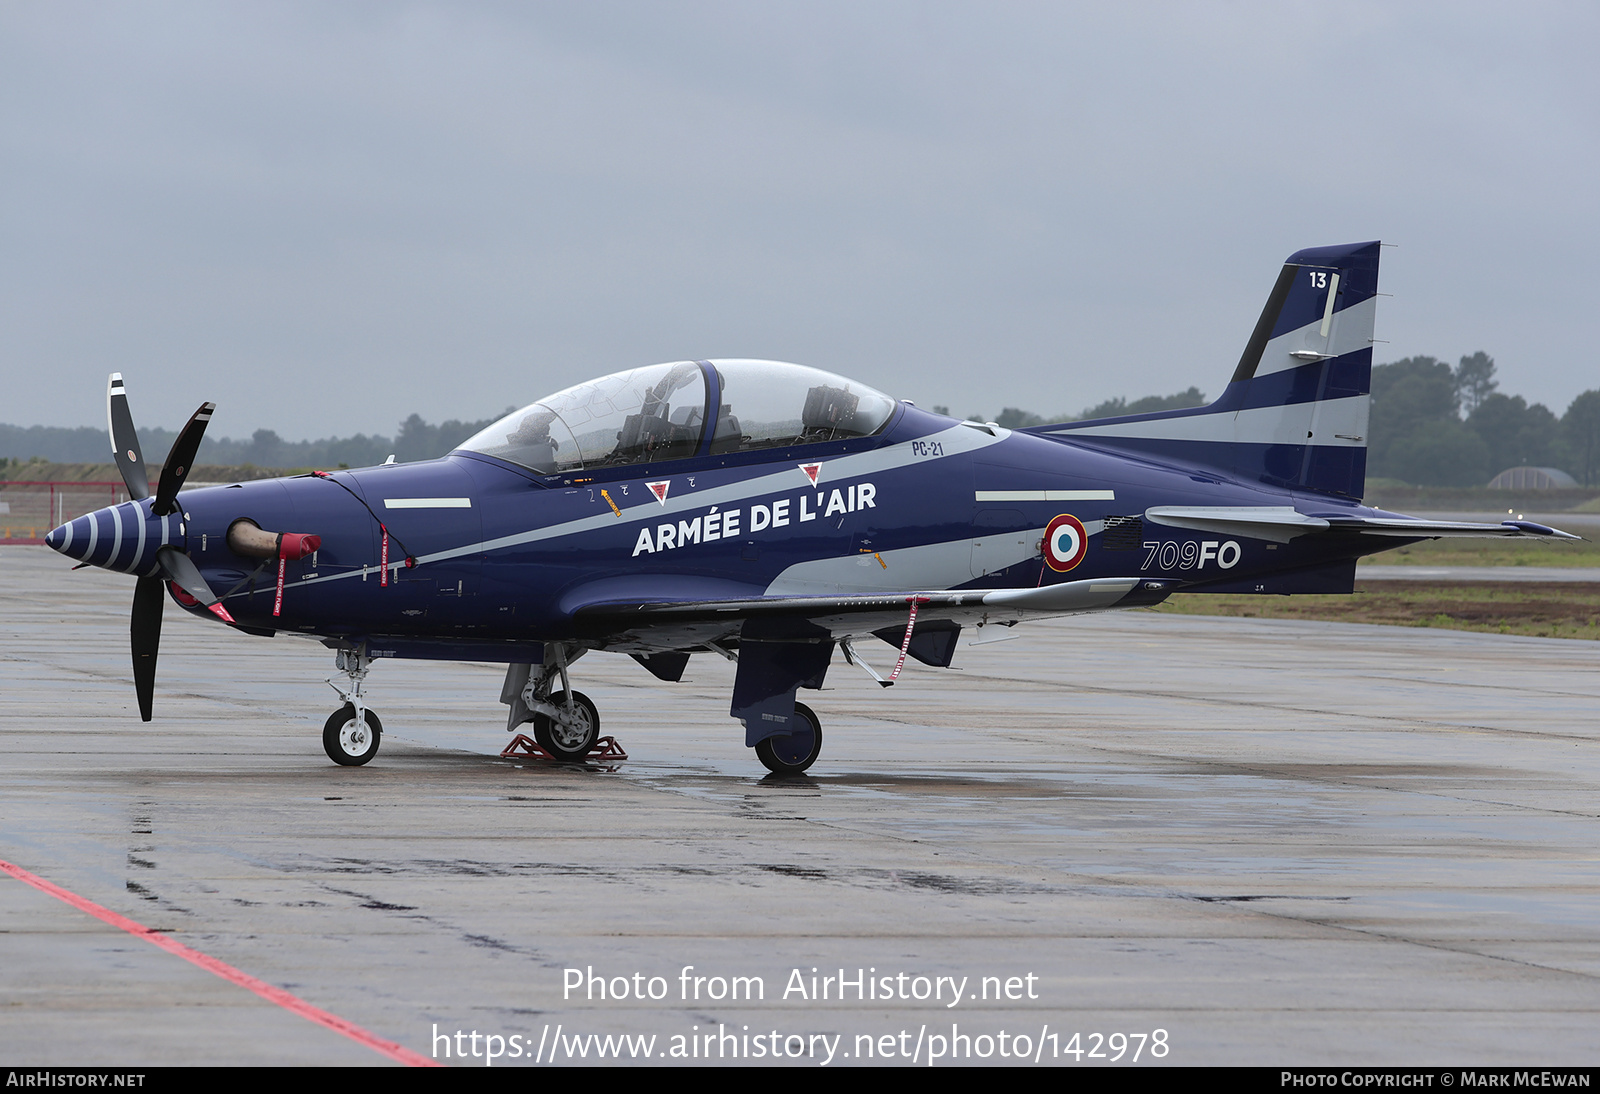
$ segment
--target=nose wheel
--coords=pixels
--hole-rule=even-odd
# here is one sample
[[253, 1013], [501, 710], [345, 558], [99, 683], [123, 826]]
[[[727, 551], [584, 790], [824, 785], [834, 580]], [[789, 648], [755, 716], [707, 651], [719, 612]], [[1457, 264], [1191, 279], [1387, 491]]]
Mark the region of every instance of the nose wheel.
[[345, 766], [358, 766], [366, 764], [377, 754], [381, 740], [382, 728], [379, 718], [370, 710], [361, 710], [359, 717], [353, 704], [348, 703], [328, 718], [323, 731], [323, 742], [326, 753], [335, 763]]
[[325, 752], [335, 763], [344, 766], [358, 766], [366, 764], [377, 754], [382, 734], [382, 725], [376, 714], [367, 709], [362, 693], [363, 682], [372, 664], [364, 642], [359, 648], [340, 648], [336, 654], [336, 669], [349, 683], [343, 687], [331, 678], [327, 681], [345, 701], [345, 705], [330, 716], [324, 726], [323, 741]]

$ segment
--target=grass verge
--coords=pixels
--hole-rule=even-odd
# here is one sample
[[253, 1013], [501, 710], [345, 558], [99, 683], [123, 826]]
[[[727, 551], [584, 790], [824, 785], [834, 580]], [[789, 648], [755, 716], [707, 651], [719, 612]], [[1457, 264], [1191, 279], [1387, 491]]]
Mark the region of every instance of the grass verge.
[[1517, 537], [1502, 539], [1440, 539], [1420, 542], [1364, 558], [1360, 563], [1374, 565], [1412, 565], [1438, 567], [1526, 566], [1531, 567], [1600, 567], [1600, 540], [1565, 541], [1535, 540]]
[[1558, 638], [1600, 640], [1600, 583], [1586, 582], [1560, 583], [1459, 583], [1357, 580], [1353, 595], [1258, 596], [1226, 594], [1179, 593], [1153, 610], [1169, 613], [1279, 619], [1297, 619], [1425, 627]]

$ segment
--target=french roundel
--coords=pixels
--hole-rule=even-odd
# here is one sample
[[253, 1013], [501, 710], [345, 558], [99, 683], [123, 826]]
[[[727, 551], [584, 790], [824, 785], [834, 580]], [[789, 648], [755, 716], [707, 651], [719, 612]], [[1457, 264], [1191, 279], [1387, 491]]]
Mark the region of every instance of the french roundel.
[[1052, 519], [1046, 529], [1044, 539], [1044, 556], [1049, 566], [1059, 572], [1069, 571], [1080, 563], [1086, 554], [1088, 537], [1083, 525], [1074, 515], [1062, 514]]

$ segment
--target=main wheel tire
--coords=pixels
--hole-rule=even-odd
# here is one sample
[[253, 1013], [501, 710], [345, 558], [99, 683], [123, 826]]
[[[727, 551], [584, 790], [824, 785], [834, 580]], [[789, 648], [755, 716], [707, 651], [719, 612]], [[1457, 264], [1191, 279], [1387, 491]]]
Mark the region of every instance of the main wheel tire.
[[347, 703], [328, 718], [323, 731], [323, 742], [326, 753], [334, 762], [343, 766], [358, 766], [366, 764], [377, 754], [381, 740], [382, 726], [378, 716], [369, 709], [364, 711], [364, 724], [357, 721], [353, 704]]
[[769, 737], [757, 743], [755, 749], [758, 758], [774, 775], [785, 776], [799, 775], [809, 769], [821, 753], [822, 733], [820, 722], [814, 712], [804, 704], [795, 702], [795, 711], [802, 724], [789, 734]]
[[541, 713], [534, 714], [534, 737], [538, 744], [555, 759], [565, 762], [582, 761], [590, 752], [599, 736], [600, 719], [595, 704], [581, 692], [572, 692], [573, 708], [571, 714], [566, 716], [567, 697], [565, 692], [551, 694], [547, 701], [552, 705], [562, 710], [565, 716], [560, 720]]

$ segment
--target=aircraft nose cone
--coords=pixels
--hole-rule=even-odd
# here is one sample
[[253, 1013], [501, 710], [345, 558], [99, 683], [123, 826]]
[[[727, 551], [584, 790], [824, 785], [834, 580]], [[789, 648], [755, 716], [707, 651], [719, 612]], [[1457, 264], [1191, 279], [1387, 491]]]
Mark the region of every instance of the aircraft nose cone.
[[179, 542], [181, 517], [177, 515], [158, 518], [149, 514], [146, 502], [127, 502], [101, 509], [75, 519], [51, 531], [45, 541], [51, 548], [68, 557], [104, 568], [129, 573], [148, 573], [155, 564], [156, 553], [162, 545]]
[[49, 532], [45, 538], [45, 543], [54, 550], [78, 561], [85, 561], [94, 545], [94, 539], [91, 535], [92, 516], [84, 516], [65, 523]]

